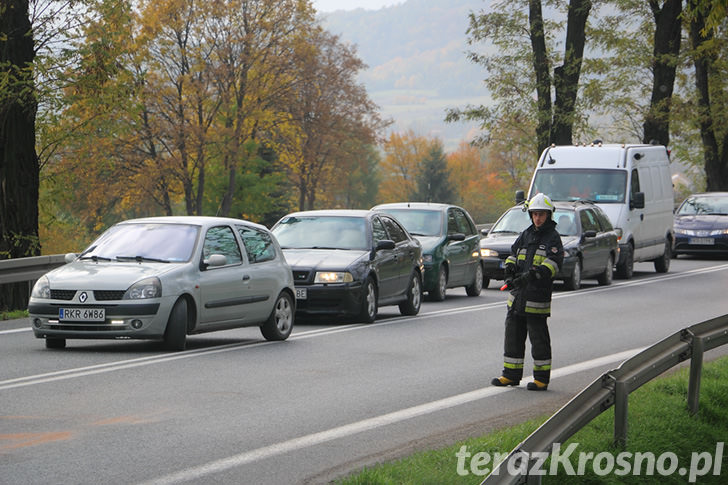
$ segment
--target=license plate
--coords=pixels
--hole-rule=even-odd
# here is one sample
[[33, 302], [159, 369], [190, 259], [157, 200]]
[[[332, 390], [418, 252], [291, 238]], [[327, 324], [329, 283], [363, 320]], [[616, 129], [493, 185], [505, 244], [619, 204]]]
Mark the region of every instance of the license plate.
[[504, 269], [505, 265], [505, 263], [502, 259], [500, 262], [499, 260], [499, 267], [500, 269]]
[[715, 245], [714, 238], [693, 237], [695, 238], [689, 238], [689, 244], [694, 245]]
[[296, 299], [301, 300], [306, 300], [307, 298], [307, 288], [295, 288], [295, 293]]
[[105, 321], [105, 308], [59, 308], [59, 321], [90, 322], [100, 322]]

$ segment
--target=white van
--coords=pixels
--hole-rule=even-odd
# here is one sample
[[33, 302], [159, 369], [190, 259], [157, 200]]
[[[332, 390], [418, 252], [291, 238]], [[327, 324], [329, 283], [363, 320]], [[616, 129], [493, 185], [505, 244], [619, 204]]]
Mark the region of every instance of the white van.
[[[552, 146], [544, 150], [535, 169], [529, 192], [529, 199], [541, 191], [555, 200], [590, 200], [600, 206], [609, 217], [619, 236], [620, 255], [616, 266], [618, 278], [632, 278], [634, 261], [653, 261], [657, 272], [663, 273], [668, 271], [673, 248], [673, 189], [669, 164], [669, 153], [663, 145], [644, 145], [604, 144], [596, 142], [590, 146]], [[525, 195], [519, 190], [515, 195], [518, 202]]]

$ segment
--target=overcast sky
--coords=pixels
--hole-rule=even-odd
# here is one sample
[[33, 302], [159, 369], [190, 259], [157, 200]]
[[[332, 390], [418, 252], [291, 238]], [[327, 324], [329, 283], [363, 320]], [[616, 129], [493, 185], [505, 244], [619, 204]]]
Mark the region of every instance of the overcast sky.
[[320, 12], [329, 12], [337, 10], [352, 10], [358, 8], [362, 8], [372, 10], [376, 10], [381, 8], [405, 2], [402, 0], [313, 0], [312, 3], [316, 10]]

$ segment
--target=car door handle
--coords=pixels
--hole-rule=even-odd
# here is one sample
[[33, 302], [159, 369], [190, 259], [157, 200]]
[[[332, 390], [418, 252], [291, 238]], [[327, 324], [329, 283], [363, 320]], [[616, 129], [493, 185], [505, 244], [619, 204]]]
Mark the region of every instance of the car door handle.
[[249, 275], [245, 274], [247, 275], [243, 275], [242, 279], [243, 281], [247, 281], [251, 279]]

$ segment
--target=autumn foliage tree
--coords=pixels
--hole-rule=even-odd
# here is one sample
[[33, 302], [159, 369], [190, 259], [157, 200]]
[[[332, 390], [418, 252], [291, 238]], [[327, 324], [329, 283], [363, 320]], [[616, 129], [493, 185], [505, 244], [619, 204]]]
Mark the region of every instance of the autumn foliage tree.
[[376, 155], [370, 148], [376, 144], [378, 132], [388, 124], [380, 119], [375, 104], [369, 99], [364, 87], [356, 82], [356, 76], [365, 66], [357, 56], [353, 47], [343, 44], [339, 37], [322, 30], [315, 30], [308, 42], [297, 48], [295, 79], [288, 96], [284, 98], [291, 118], [286, 130], [281, 131], [281, 151], [297, 193], [299, 210], [313, 209], [318, 199], [332, 207], [349, 207], [353, 200], [345, 195], [358, 188], [352, 182], [373, 169], [371, 161]]
[[67, 69], [61, 73], [62, 98], [52, 112], [60, 114], [43, 132], [59, 135], [45, 170], [44, 199], [55, 203], [42, 205], [52, 230], [67, 237], [69, 224], [81, 229], [68, 248], [55, 248], [56, 252], [77, 249], [78, 240], [84, 240], [121, 218], [165, 214], [232, 215], [270, 224], [297, 204], [293, 189], [305, 175], [310, 181], [304, 191], [307, 208], [322, 203], [354, 204], [355, 200], [373, 200], [372, 187], [359, 189], [361, 197], [347, 198], [371, 170], [376, 171], [376, 133], [384, 126], [363, 87], [356, 83], [356, 76], [363, 65], [354, 50], [320, 28], [310, 2], [297, 0], [217, 0], [210, 2], [187, 0], [140, 1], [122, 0], [86, 0], [87, 8], [77, 14], [82, 19], [77, 34], [69, 40]]

